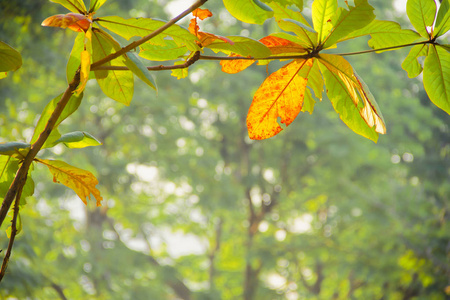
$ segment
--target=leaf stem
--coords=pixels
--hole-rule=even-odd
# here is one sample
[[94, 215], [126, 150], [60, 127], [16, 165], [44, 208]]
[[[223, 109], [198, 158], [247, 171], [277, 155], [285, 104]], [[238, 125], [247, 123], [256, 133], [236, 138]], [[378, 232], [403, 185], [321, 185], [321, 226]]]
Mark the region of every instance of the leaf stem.
[[197, 8], [203, 5], [207, 0], [197, 0], [194, 4], [179, 15], [175, 17], [169, 21], [159, 28], [148, 35], [138, 40], [133, 42], [119, 50], [111, 54], [96, 62], [91, 65], [91, 70], [96, 70], [100, 66], [128, 52], [134, 49], [156, 36], [160, 34], [174, 24]]
[[340, 53], [334, 54], [333, 52], [334, 55], [345, 56], [356, 55], [381, 51], [391, 50], [401, 48], [418, 45], [432, 43], [430, 44], [435, 44], [435, 42], [431, 40], [427, 40], [427, 41], [418, 42], [407, 44], [394, 46], [382, 48], [365, 50], [363, 51], [352, 52], [344, 53]]

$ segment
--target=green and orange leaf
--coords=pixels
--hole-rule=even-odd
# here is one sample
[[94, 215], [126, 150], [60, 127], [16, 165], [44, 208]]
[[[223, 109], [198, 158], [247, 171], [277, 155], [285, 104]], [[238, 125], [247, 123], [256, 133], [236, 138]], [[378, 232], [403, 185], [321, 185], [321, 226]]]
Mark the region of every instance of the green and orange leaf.
[[101, 207], [101, 202], [103, 198], [101, 196], [99, 190], [95, 187], [99, 182], [91, 172], [74, 167], [62, 161], [54, 160], [36, 159], [36, 161], [47, 166], [49, 170], [53, 176], [53, 181], [60, 183], [72, 189], [80, 198], [87, 205], [87, 199], [91, 200], [91, 193], [96, 200], [96, 205]]
[[298, 73], [303, 67], [309, 68], [314, 64], [311, 60], [297, 59], [270, 75], [259, 88], [255, 94], [247, 116], [247, 126], [250, 138], [259, 140], [269, 138], [279, 133], [283, 129], [278, 122], [279, 117], [281, 122], [287, 126], [291, 124], [298, 114], [302, 109], [304, 96], [307, 83], [307, 79], [299, 76]]
[[355, 132], [376, 142], [378, 138], [379, 133], [384, 134], [386, 130], [383, 119], [374, 98], [362, 80], [357, 76], [352, 67], [343, 57], [335, 55], [325, 54], [319, 56], [320, 67], [327, 89], [328, 97], [332, 103], [334, 108], [344, 123]]
[[83, 14], [75, 13], [70, 13], [66, 14], [60, 14], [49, 17], [44, 20], [41, 24], [43, 26], [57, 27], [64, 28], [68, 28], [76, 32], [86, 32], [90, 27], [92, 23], [91, 19]]

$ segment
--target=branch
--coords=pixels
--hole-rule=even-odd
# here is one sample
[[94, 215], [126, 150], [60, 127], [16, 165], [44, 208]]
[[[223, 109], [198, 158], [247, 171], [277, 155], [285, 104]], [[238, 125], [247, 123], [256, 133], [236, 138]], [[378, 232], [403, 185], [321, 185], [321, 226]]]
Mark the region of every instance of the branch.
[[18, 218], [20, 199], [22, 194], [22, 190], [23, 186], [21, 186], [18, 191], [15, 198], [15, 201], [13, 213], [13, 217], [11, 225], [11, 234], [8, 246], [7, 251], [3, 260], [0, 273], [0, 281], [1, 281], [5, 274], [9, 260], [17, 231], [17, 216]]
[[138, 40], [133, 42], [114, 53], [111, 54], [96, 62], [91, 65], [91, 70], [96, 70], [100, 66], [128, 52], [136, 48], [154, 37], [158, 35], [173, 25], [181, 19], [193, 11], [197, 8], [203, 5], [207, 0], [197, 0], [194, 4], [182, 13], [176, 17], [172, 19], [162, 26], [148, 35]]
[[[156, 66], [150, 66], [146, 68], [150, 71], [159, 71], [166, 70], [183, 69], [188, 67], [195, 63], [200, 57], [200, 51], [196, 51], [192, 57], [188, 59], [185, 63], [178, 65], [166, 66], [162, 65]], [[95, 69], [98, 70], [105, 70], [124, 71], [128, 71], [129, 69], [128, 67], [124, 66], [100, 66]]]

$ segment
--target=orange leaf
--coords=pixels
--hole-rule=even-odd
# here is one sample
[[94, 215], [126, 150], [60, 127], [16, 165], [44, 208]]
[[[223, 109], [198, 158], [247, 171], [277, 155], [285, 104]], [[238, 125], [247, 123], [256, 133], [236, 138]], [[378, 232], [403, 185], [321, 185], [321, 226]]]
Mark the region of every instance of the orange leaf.
[[195, 18], [191, 19], [191, 20], [188, 28], [189, 32], [197, 36], [198, 30], [199, 30], [199, 26], [197, 24], [197, 20], [198, 19]]
[[307, 51], [305, 48], [300, 45], [288, 40], [274, 36], [268, 36], [260, 39], [259, 41], [268, 47], [272, 53], [272, 54], [295, 53], [303, 53]]
[[[250, 60], [239, 59], [235, 60], [222, 60], [220, 63], [222, 67], [222, 71], [226, 73], [233, 74], [237, 73], [245, 69], [255, 62], [255, 60]], [[241, 55], [235, 54], [231, 54], [230, 57], [237, 57]]]
[[195, 17], [201, 19], [199, 20], [203, 20], [207, 18], [212, 16], [213, 15], [208, 9], [204, 9], [198, 8], [192, 12], [194, 16]]
[[307, 78], [300, 77], [298, 73], [304, 66], [311, 67], [313, 62], [309, 60], [298, 59], [286, 65], [277, 71], [273, 73], [264, 81], [255, 94], [247, 116], [247, 128], [251, 139], [265, 139], [274, 136], [283, 130], [276, 120], [280, 117], [280, 121], [287, 126], [291, 124], [302, 108], [305, 91], [307, 83]]
[[46, 165], [49, 169], [53, 176], [53, 181], [61, 183], [66, 186], [72, 189], [81, 199], [86, 205], [87, 203], [86, 199], [89, 198], [90, 201], [91, 199], [90, 193], [95, 197], [97, 206], [101, 206], [102, 198], [99, 191], [95, 187], [99, 182], [91, 172], [74, 167], [62, 161], [53, 160], [35, 159], [40, 163]]
[[60, 14], [49, 17], [42, 22], [41, 25], [44, 26], [68, 28], [74, 31], [79, 32], [87, 31], [90, 27], [92, 22], [87, 16], [81, 14], [75, 13], [69, 13], [67, 14]]

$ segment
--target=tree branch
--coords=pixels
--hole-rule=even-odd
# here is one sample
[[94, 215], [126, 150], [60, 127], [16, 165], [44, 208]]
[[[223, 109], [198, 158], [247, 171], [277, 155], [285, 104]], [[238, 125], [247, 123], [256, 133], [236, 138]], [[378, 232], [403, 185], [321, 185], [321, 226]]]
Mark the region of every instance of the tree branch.
[[3, 260], [3, 261], [0, 272], [0, 281], [1, 281], [5, 274], [9, 260], [17, 231], [17, 216], [18, 218], [20, 200], [22, 193], [23, 186], [21, 186], [18, 191], [15, 198], [14, 210], [13, 211], [13, 217], [11, 225], [11, 234], [8, 246], [7, 251]]
[[151, 39], [164, 31], [173, 25], [181, 19], [193, 11], [197, 8], [203, 5], [207, 0], [197, 0], [194, 4], [182, 13], [169, 21], [165, 24], [150, 34], [138, 40], [133, 42], [114, 53], [111, 54], [98, 61], [91, 64], [91, 70], [96, 70], [100, 66], [128, 52], [132, 50]]

